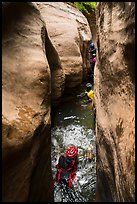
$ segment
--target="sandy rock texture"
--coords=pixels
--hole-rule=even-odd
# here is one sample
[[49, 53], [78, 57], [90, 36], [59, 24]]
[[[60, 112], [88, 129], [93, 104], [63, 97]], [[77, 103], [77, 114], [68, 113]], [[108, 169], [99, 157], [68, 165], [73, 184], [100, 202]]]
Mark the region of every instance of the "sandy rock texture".
[[2, 132], [2, 164], [3, 168], [2, 185], [2, 202], [37, 202], [53, 202], [53, 181], [51, 169], [51, 162], [50, 158], [51, 152], [50, 128], [51, 122], [51, 108], [52, 104], [56, 104], [63, 94], [64, 89], [74, 88], [82, 82], [83, 75], [88, 59], [83, 59], [81, 52], [83, 52], [83, 42], [86, 53], [86, 44], [91, 38], [90, 30], [85, 17], [77, 10], [62, 2], [38, 2], [40, 3], [24, 2], [4, 2], [2, 6], [2, 14], [3, 18], [2, 31]]
[[97, 57], [97, 63], [95, 69], [95, 95], [96, 117], [96, 131], [97, 153], [97, 192], [96, 201], [111, 202], [131, 202], [135, 201], [135, 59], [135, 2], [99, 2], [97, 5], [96, 17], [97, 23], [97, 50], [98, 48]]
[[[52, 177], [50, 169], [50, 130], [49, 132], [50, 122], [50, 112], [51, 76], [41, 36], [41, 31], [45, 26], [38, 10], [32, 3], [4, 3], [2, 12], [3, 12], [2, 55], [2, 136], [3, 176], [2, 175], [3, 182], [2, 187], [3, 185], [2, 200], [5, 202], [19, 202], [26, 201], [28, 198], [29, 192], [31, 188], [32, 177], [35, 168], [35, 176], [37, 173], [37, 165], [42, 168], [43, 166], [43, 178], [40, 177], [41, 185], [35, 184], [37, 187], [36, 196], [40, 197], [39, 201], [47, 199], [50, 203], [53, 197], [46, 194], [51, 186]], [[48, 158], [47, 160], [43, 159], [44, 166], [40, 165], [40, 161], [38, 158], [40, 150], [44, 156]], [[46, 147], [46, 153], [44, 150], [42, 144], [44, 143]]]
[[[89, 26], [87, 21], [84, 15], [79, 11], [75, 8], [63, 2], [36, 2], [36, 4], [37, 4], [41, 14], [46, 24], [46, 27], [48, 31], [48, 35], [50, 36], [51, 40], [54, 45], [56, 50], [59, 55], [59, 56], [65, 77], [65, 89], [67, 90], [73, 88], [77, 86], [82, 82], [83, 76], [83, 72], [87, 73], [87, 64], [89, 67], [88, 57], [87, 59], [88, 42], [91, 38], [91, 34]], [[57, 84], [55, 80], [55, 84], [54, 88], [55, 90], [55, 86], [58, 86], [58, 82]], [[81, 55], [81, 53], [83, 57], [84, 56], [82, 59]], [[53, 72], [54, 74], [54, 69]], [[58, 75], [57, 71], [56, 72]]]

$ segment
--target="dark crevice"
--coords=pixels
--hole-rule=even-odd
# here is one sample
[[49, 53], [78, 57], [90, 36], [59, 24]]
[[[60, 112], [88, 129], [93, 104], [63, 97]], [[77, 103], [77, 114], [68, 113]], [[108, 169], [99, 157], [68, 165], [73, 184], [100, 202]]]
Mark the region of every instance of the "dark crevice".
[[45, 48], [45, 52], [48, 62], [51, 72], [51, 76], [52, 75], [52, 71], [62, 69], [61, 64], [61, 60], [60, 62], [59, 56], [55, 48], [51, 42], [48, 36], [47, 31], [45, 27], [42, 27], [41, 34], [42, 41]]
[[[50, 134], [51, 136], [50, 129], [51, 129], [50, 124], [47, 128], [42, 122], [41, 124], [35, 133], [37, 137], [37, 140], [35, 140], [35, 144], [33, 144], [34, 146], [37, 142], [37, 146], [39, 143], [39, 150], [35, 159], [35, 166], [33, 169], [31, 180], [30, 190], [28, 198], [28, 202], [45, 202], [45, 201], [49, 202], [53, 202], [53, 186], [52, 182], [48, 182], [53, 180], [51, 170], [51, 159], [49, 156], [51, 153], [51, 141]], [[48, 195], [47, 193], [49, 190], [50, 188], [50, 192]], [[45, 163], [47, 166], [46, 170], [45, 168]]]
[[[57, 51], [53, 45], [49, 37], [45, 26], [43, 26], [41, 30], [41, 37], [43, 45], [43, 49], [47, 59], [49, 65], [51, 76], [51, 80], [50, 84], [51, 88], [51, 108], [55, 106], [59, 103], [61, 99], [59, 98], [54, 98], [54, 97], [56, 94], [57, 88], [57, 84], [55, 83], [57, 79], [55, 77], [57, 76], [58, 78], [56, 71], [59, 71], [60, 76], [62, 79], [62, 84], [60, 84], [60, 86], [62, 94], [64, 89], [65, 83], [65, 81], [64, 83], [65, 78], [61, 64], [61, 62]], [[64, 76], [64, 79], [63, 78]]]

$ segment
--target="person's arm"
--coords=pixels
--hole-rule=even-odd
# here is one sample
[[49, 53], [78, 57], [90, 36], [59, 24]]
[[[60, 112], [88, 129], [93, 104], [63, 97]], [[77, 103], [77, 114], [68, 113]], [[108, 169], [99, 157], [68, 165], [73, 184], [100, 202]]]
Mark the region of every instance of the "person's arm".
[[91, 50], [90, 49], [90, 53], [91, 53], [94, 54], [92, 53], [96, 54], [96, 49], [95, 48]]
[[82, 98], [86, 96], [88, 92], [84, 91], [86, 92], [79, 94], [81, 95], [77, 95], [77, 97]]
[[72, 179], [75, 179], [76, 175], [77, 167], [77, 159], [73, 167], [73, 169], [71, 175], [72, 175]]

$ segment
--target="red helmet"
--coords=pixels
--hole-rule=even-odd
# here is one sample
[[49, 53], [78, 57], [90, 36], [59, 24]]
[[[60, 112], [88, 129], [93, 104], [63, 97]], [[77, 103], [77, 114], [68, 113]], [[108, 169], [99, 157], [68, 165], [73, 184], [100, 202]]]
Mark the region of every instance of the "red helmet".
[[67, 157], [71, 158], [76, 157], [78, 153], [77, 149], [73, 146], [69, 146], [66, 150], [65, 153]]

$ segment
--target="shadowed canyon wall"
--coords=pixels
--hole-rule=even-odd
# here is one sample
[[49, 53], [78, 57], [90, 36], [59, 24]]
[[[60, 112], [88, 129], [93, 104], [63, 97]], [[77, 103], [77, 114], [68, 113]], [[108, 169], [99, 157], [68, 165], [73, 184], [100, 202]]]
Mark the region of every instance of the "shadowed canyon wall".
[[98, 2], [96, 11], [97, 29], [97, 34], [96, 38], [97, 42], [97, 63], [95, 69], [95, 77], [94, 75], [95, 83], [95, 95], [96, 117], [96, 132], [97, 154], [97, 188], [96, 201], [111, 202], [131, 202], [135, 201], [135, 2]]
[[86, 18], [77, 10], [62, 2], [30, 3], [21, 2], [17, 3], [5, 2], [2, 6], [2, 15], [3, 19], [2, 30], [2, 165], [3, 169], [2, 180], [2, 201], [7, 202], [21, 202], [26, 201], [53, 202], [53, 181], [51, 169], [51, 140], [50, 136], [51, 114], [51, 104], [57, 103], [61, 97], [65, 88], [69, 89], [76, 87], [82, 82], [84, 62], [82, 60], [80, 44], [90, 40], [91, 36], [89, 27]]
[[2, 61], [2, 130], [3, 136], [2, 140], [3, 160], [3, 173], [2, 177], [3, 181], [2, 198], [4, 202], [13, 202], [11, 201], [19, 202], [26, 201], [28, 198], [33, 171], [38, 165], [40, 169], [42, 167], [39, 160], [39, 151], [44, 152], [44, 149], [41, 149], [43, 142], [47, 148], [44, 157], [48, 158], [45, 164], [42, 180], [46, 183], [46, 188], [41, 188], [37, 182], [37, 195], [41, 197], [40, 201], [46, 198], [48, 202], [53, 200], [52, 196], [48, 196], [45, 194], [43, 199], [42, 194], [51, 187], [52, 176], [50, 168], [50, 133], [49, 129], [50, 125], [50, 99], [51, 87], [50, 82], [51, 80], [50, 71], [45, 54], [45, 49], [42, 44], [41, 33], [41, 29], [45, 26], [41, 19], [38, 9], [31, 3], [11, 3], [3, 5], [3, 16]]

